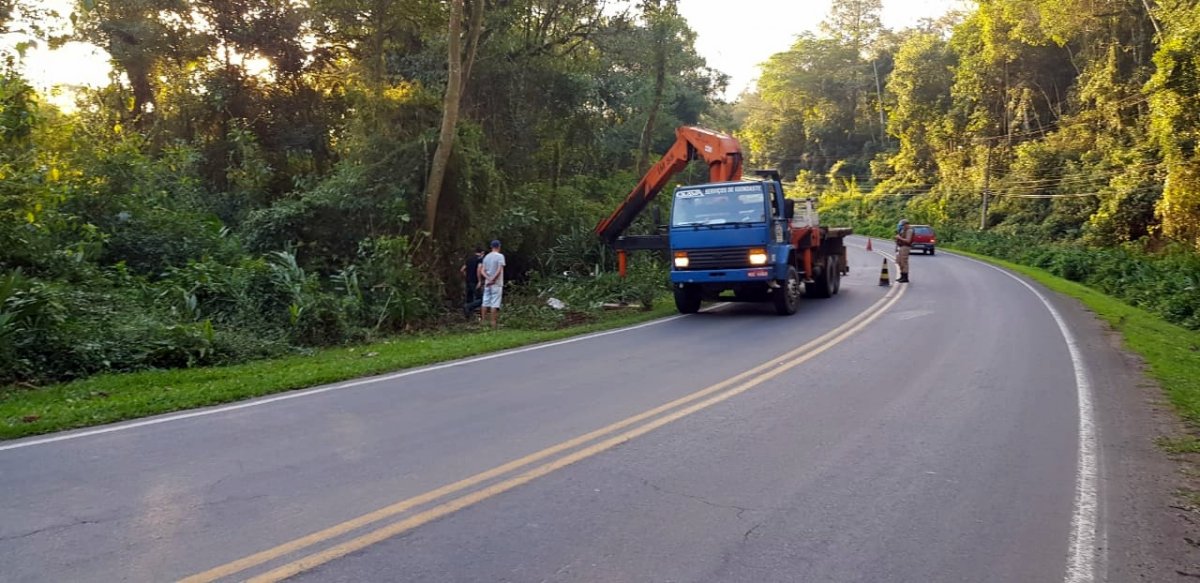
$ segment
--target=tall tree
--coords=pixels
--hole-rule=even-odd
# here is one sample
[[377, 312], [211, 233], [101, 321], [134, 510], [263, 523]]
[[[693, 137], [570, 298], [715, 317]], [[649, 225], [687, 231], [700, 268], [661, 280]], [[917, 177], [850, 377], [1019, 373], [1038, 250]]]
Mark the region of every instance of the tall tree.
[[431, 235], [435, 233], [438, 208], [448, 165], [454, 145], [464, 85], [467, 80], [465, 72], [470, 70], [473, 64], [483, 26], [484, 0], [474, 0], [471, 4], [469, 18], [466, 28], [467, 39], [465, 56], [462, 45], [464, 9], [464, 0], [450, 0], [448, 28], [447, 82], [443, 100], [443, 110], [438, 143], [431, 162], [425, 192], [426, 205], [424, 226]]
[[862, 54], [879, 35], [883, 30], [880, 16], [882, 9], [882, 0], [834, 0], [828, 16], [820, 25], [821, 30], [832, 38], [844, 44], [858, 54]]
[[440, 37], [444, 28], [443, 2], [435, 0], [312, 0], [315, 35], [318, 41], [318, 50], [332, 52], [350, 69], [346, 72], [363, 79], [376, 94], [382, 93], [386, 88], [402, 77], [397, 65], [404, 55], [422, 55], [429, 37]]
[[869, 160], [879, 148], [876, 112], [869, 108], [859, 108], [856, 96], [868, 92], [874, 93], [874, 79], [861, 69], [868, 67], [850, 45], [833, 38], [810, 34], [799, 35], [789, 51], [773, 55], [763, 66], [758, 85], [760, 105], [752, 111], [748, 122], [756, 131], [743, 134], [751, 144], [756, 164], [770, 164], [789, 174], [802, 170], [824, 174], [840, 160], [850, 161], [848, 170], [857, 175], [866, 175]]
[[821, 30], [848, 48], [855, 59], [854, 66], [848, 70], [851, 77], [850, 106], [855, 115], [850, 118], [851, 132], [856, 131], [859, 104], [862, 84], [860, 80], [863, 73], [860, 64], [869, 51], [870, 47], [883, 31], [880, 15], [882, 8], [882, 0], [834, 0], [829, 15], [821, 24]]
[[1190, 2], [1171, 2], [1165, 12], [1166, 34], [1154, 58], [1157, 70], [1149, 86], [1152, 91], [1152, 134], [1164, 153], [1167, 170], [1165, 189], [1157, 208], [1165, 234], [1186, 242], [1200, 252], [1200, 124], [1200, 16]]
[[898, 183], [905, 184], [930, 185], [938, 180], [937, 154], [948, 145], [947, 140], [953, 139], [954, 131], [947, 132], [946, 120], [951, 115], [952, 89], [957, 58], [941, 35], [932, 32], [912, 34], [902, 45], [895, 59], [895, 66], [886, 86], [894, 101], [887, 130], [899, 141], [898, 151], [888, 159]]
[[157, 69], [165, 61], [173, 59], [178, 62], [190, 61], [203, 53], [203, 42], [197, 39], [204, 34], [195, 28], [192, 7], [184, 0], [79, 0], [76, 34], [80, 39], [94, 43], [107, 51], [114, 63], [127, 77], [133, 97], [127, 114], [144, 129], [154, 113], [158, 84]]
[[635, 167], [638, 174], [642, 174], [647, 170], [657, 117], [663, 101], [664, 93], [666, 89], [668, 52], [673, 48], [673, 33], [677, 27], [679, 19], [675, 0], [647, 0], [643, 5], [643, 15], [650, 38], [650, 61], [652, 62], [653, 80], [652, 98], [639, 143], [639, 153]]

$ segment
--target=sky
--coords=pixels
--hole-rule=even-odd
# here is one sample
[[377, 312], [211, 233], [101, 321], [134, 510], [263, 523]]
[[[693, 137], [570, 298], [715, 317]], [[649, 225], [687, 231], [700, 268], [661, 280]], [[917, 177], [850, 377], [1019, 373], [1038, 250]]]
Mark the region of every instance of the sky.
[[[758, 75], [758, 66], [773, 54], [789, 49], [796, 35], [806, 31], [815, 31], [829, 10], [830, 0], [680, 0], [680, 10], [697, 34], [697, 49], [710, 66], [729, 75], [731, 79], [724, 98], [732, 100], [752, 85]], [[24, 75], [40, 90], [48, 94], [57, 86], [99, 86], [108, 82], [110, 68], [103, 50], [81, 43], [69, 43], [54, 52], [41, 47], [29, 51], [23, 62]], [[886, 27], [898, 29], [913, 25], [921, 18], [937, 17], [954, 8], [963, 8], [968, 0], [883, 0], [882, 20]], [[56, 9], [65, 17], [71, 10], [72, 0], [30, 0], [30, 2]], [[70, 107], [70, 97], [69, 93], [50, 97], [57, 105]], [[0, 38], [0, 45], [12, 45], [17, 40]]]
[[[728, 100], [734, 99], [756, 80], [759, 72], [758, 66], [774, 54], [789, 49], [798, 33], [815, 32], [829, 11], [832, 0], [680, 0], [680, 11], [697, 33], [697, 49], [711, 67], [730, 75], [730, 82], [725, 95]], [[963, 0], [883, 0], [882, 22], [887, 28], [900, 29], [914, 25], [922, 18], [936, 18], [953, 9], [963, 9], [969, 5]]]

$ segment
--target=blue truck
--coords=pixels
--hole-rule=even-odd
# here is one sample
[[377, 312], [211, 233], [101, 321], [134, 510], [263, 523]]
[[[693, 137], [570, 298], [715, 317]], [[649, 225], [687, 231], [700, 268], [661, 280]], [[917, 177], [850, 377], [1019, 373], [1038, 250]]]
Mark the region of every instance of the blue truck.
[[773, 303], [779, 315], [791, 315], [797, 310], [801, 296], [827, 298], [839, 292], [842, 274], [849, 273], [844, 238], [851, 230], [819, 227], [812, 200], [799, 201], [805, 206], [797, 215], [797, 201], [786, 198], [777, 172], [759, 172], [761, 180], [714, 183], [679, 187], [675, 190], [668, 237], [672, 268], [670, 276], [678, 312], [695, 313], [703, 300], [715, 300], [725, 292], [732, 292], [732, 297], [720, 297], [724, 300]]
[[[743, 180], [740, 147], [733, 137], [695, 127], [678, 128], [676, 144], [643, 178], [618, 209], [597, 227], [597, 232], [618, 251], [618, 265], [623, 273], [627, 251], [652, 248], [668, 252], [671, 262], [670, 279], [678, 312], [696, 313], [704, 300], [771, 302], [779, 315], [795, 314], [802, 296], [828, 298], [839, 292], [841, 276], [849, 272], [844, 239], [852, 229], [821, 227], [812, 199], [800, 201], [786, 198], [779, 174], [773, 170], [755, 171], [753, 179]], [[623, 231], [675, 173], [697, 158], [709, 164], [709, 182], [675, 188], [670, 223], [664, 235], [625, 236]]]

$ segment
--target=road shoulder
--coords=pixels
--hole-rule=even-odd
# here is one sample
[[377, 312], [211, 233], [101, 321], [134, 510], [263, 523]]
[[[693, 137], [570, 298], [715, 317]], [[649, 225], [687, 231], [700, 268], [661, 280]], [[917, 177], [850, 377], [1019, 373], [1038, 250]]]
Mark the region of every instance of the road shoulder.
[[1097, 567], [1100, 581], [1173, 581], [1200, 577], [1200, 508], [1195, 504], [1200, 464], [1200, 454], [1169, 453], [1157, 444], [1191, 434], [1160, 386], [1148, 373], [1146, 362], [1128, 348], [1122, 334], [1079, 300], [1039, 285], [1076, 334], [1091, 378], [1100, 449], [1100, 531], [1097, 541], [1106, 563]]
[[1156, 445], [1160, 440], [1186, 434], [1186, 429], [1164, 397], [1161, 388], [1147, 376], [1144, 360], [1124, 348], [1121, 335], [1099, 319], [1076, 300], [1053, 293], [1052, 299], [1080, 340], [1093, 384], [1096, 417], [1100, 428], [1102, 519], [1104, 538], [1097, 542], [1106, 546], [1107, 565], [1101, 565], [1102, 579], [1113, 581], [1168, 581], [1185, 576], [1200, 576], [1197, 547], [1188, 542], [1200, 539], [1200, 512], [1188, 506], [1181, 493], [1190, 489], [1188, 476], [1195, 470], [1193, 461], [1169, 454]]

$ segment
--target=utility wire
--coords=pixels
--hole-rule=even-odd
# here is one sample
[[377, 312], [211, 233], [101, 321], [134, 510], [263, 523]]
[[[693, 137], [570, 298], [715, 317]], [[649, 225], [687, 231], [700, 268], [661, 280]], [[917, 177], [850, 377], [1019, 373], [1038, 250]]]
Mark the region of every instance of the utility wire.
[[1137, 165], [1124, 166], [1106, 171], [1098, 171], [1085, 175], [1074, 174], [1055, 178], [1016, 180], [999, 180], [1003, 184], [1009, 186], [1019, 186], [1029, 184], [1037, 185], [1048, 184], [1061, 184], [1097, 182], [1128, 174], [1132, 170], [1146, 169], [1166, 166], [1162, 161]]
[[[1104, 196], [1110, 193], [1092, 191], [1080, 192], [1069, 192], [1050, 194], [1027, 194], [998, 191], [992, 191], [989, 195], [997, 197], [1021, 199], [1062, 199]], [[902, 192], [876, 193], [871, 191], [859, 190], [851, 191], [855, 194], [860, 195], [863, 199], [880, 198], [905, 197], [909, 198], [940, 192], [946, 194], [956, 194], [970, 196], [974, 196], [978, 193], [959, 190], [947, 190], [925, 189]], [[1146, 186], [1122, 191], [1126, 193], [1137, 193], [1158, 191], [1162, 188], [1158, 186]]]
[[[1105, 186], [1113, 179], [1127, 174], [1132, 170], [1149, 169], [1163, 167], [1165, 163], [1158, 162], [1124, 167], [1097, 174], [1093, 176], [1082, 176], [1078, 175], [1056, 178], [1036, 179], [1017, 181], [1000, 181], [999, 188], [990, 189], [992, 193], [1012, 191], [1019, 191], [1006, 196], [1015, 196], [1019, 195], [1031, 197], [1056, 196], [1052, 194], [1040, 194], [1028, 191], [1043, 189], [1093, 189]], [[880, 196], [890, 195], [899, 196], [913, 196], [938, 191], [935, 187], [924, 185], [915, 185], [911, 187], [888, 185], [893, 192], [876, 193], [875, 189], [884, 182], [868, 182], [842, 186], [836, 190], [853, 191], [863, 195]], [[1060, 193], [1065, 197], [1073, 193]]]
[[[1099, 196], [1103, 196], [1111, 193], [1095, 192], [1081, 192], [1037, 195], [1027, 194], [995, 193], [994, 191], [993, 196], [1012, 198], [1037, 199], [1075, 198]], [[1125, 193], [1133, 193], [1152, 192], [1160, 190], [1160, 187], [1154, 186], [1150, 187], [1143, 187], [1126, 190]]]

